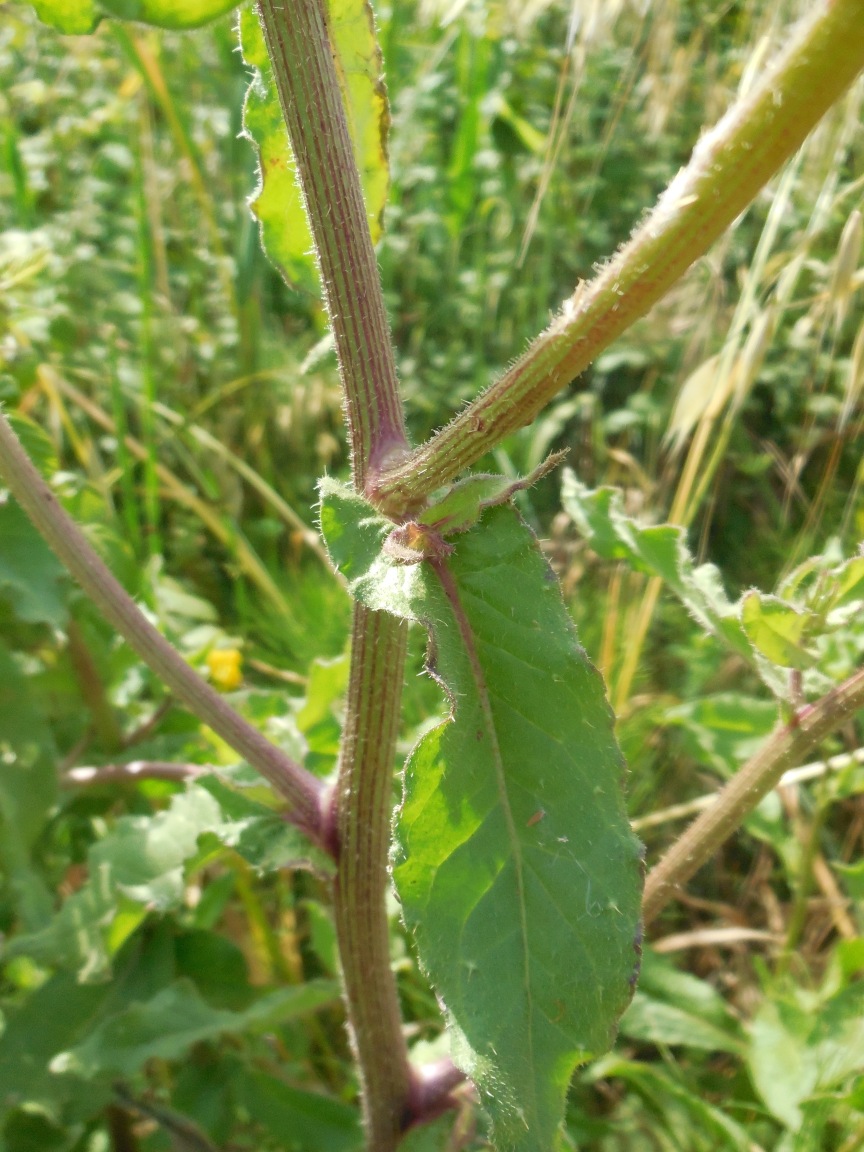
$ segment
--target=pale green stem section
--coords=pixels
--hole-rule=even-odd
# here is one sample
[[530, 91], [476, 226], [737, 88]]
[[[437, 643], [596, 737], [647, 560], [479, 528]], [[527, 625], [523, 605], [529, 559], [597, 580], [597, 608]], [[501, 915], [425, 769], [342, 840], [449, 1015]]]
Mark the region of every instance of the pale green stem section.
[[[294, 0], [289, 4], [258, 0], [258, 7], [313, 236], [339, 361], [356, 490], [372, 494], [382, 467], [404, 456], [408, 448], [392, 348], [377, 265], [328, 35], [323, 0]], [[390, 965], [386, 902], [395, 744], [399, 720], [407, 630], [403, 622], [355, 604], [347, 709], [332, 822], [338, 844], [338, 868], [334, 891], [334, 911], [351, 1037], [360, 1072], [367, 1147], [375, 1152], [393, 1152], [414, 1108], [413, 1087], [395, 981]]]
[[260, 0], [258, 5], [275, 81], [289, 133], [304, 201], [315, 245], [344, 388], [347, 419], [356, 489], [362, 493], [386, 463], [405, 455], [407, 448], [403, 411], [399, 395], [394, 358], [377, 265], [325, 19], [323, 0], [294, 0], [289, 4]]
[[319, 780], [285, 755], [229, 706], [188, 664], [148, 620], [112, 574], [61, 505], [29, 459], [5, 417], [0, 412], [0, 474], [47, 543], [121, 636], [187, 707], [260, 772], [291, 805], [293, 821], [314, 839], [321, 839], [323, 787]]
[[741, 768], [720, 793], [715, 803], [695, 820], [648, 875], [643, 900], [643, 918], [647, 925], [675, 897], [676, 889], [687, 882], [727, 838], [735, 832], [764, 796], [776, 786], [784, 772], [801, 761], [820, 741], [849, 720], [852, 715], [864, 706], [864, 668], [812, 705], [799, 710], [790, 722], [773, 734], [759, 751]]
[[649, 310], [740, 214], [864, 67], [864, 5], [861, 0], [821, 0], [794, 34], [790, 44], [760, 81], [696, 146], [688, 166], [679, 173], [641, 228], [592, 282], [580, 286], [547, 331], [537, 338], [518, 362], [439, 433], [380, 478], [375, 498], [380, 507], [397, 510], [411, 507], [479, 459], [511, 433], [530, 423], [543, 407], [606, 347]]

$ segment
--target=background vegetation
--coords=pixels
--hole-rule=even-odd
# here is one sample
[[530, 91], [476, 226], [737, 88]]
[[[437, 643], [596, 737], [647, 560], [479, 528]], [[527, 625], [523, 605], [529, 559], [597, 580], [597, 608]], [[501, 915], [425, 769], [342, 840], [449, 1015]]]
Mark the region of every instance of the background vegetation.
[[[317, 476], [346, 471], [338, 382], [319, 301], [285, 286], [263, 258], [245, 200], [256, 183], [252, 147], [238, 135], [246, 78], [230, 19], [180, 37], [104, 24], [96, 36], [64, 39], [41, 27], [25, 6], [0, 5], [0, 395], [31, 451], [116, 573], [190, 659], [277, 741], [322, 774], [332, 770], [339, 737], [349, 599], [324, 562], [311, 508]], [[211, 805], [182, 790], [196, 766], [232, 764], [234, 754], [180, 709], [62, 574], [15, 506], [0, 499], [0, 927], [5, 937], [0, 1048], [0, 1147], [6, 1151], [194, 1148], [352, 1149], [359, 1142], [352, 1068], [333, 985], [334, 947], [323, 882], [290, 864], [264, 791], [211, 787]], [[561, 3], [496, 0], [397, 0], [377, 6], [392, 108], [392, 195], [380, 257], [413, 433], [421, 438], [510, 361], [566, 294], [618, 245], [686, 158], [698, 134], [760, 70], [769, 37], [805, 6], [785, 0], [707, 6], [684, 0]], [[761, 198], [672, 294], [495, 458], [498, 469], [523, 474], [560, 447], [584, 483], [621, 485], [629, 513], [689, 525], [694, 553], [719, 565], [731, 597], [754, 584], [770, 591], [811, 553], [837, 564], [864, 538], [861, 447], [864, 340], [860, 303], [864, 140], [860, 81]], [[768, 798], [738, 837], [653, 927], [642, 983], [614, 1053], [583, 1071], [574, 1083], [568, 1131], [583, 1149], [857, 1149], [864, 1141], [864, 984], [861, 724], [850, 721], [809, 774]], [[739, 766], [777, 719], [777, 706], [753, 672], [638, 574], [592, 554], [560, 508], [558, 476], [519, 498], [562, 577], [583, 642], [606, 676], [630, 770], [630, 810], [654, 860], [684, 815]], [[393, 956], [413, 1040], [431, 1054], [440, 1042], [439, 1009], [414, 964], [394, 907]], [[813, 684], [846, 676], [862, 661], [864, 620], [850, 612], [820, 642]], [[403, 752], [443, 705], [414, 639]], [[100, 861], [127, 862], [115, 889], [99, 890]]]

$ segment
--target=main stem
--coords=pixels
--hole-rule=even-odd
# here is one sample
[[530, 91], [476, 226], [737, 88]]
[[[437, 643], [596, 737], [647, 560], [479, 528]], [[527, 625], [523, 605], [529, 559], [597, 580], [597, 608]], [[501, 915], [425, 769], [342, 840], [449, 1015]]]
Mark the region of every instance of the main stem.
[[[342, 378], [355, 488], [373, 497], [381, 471], [406, 456], [408, 448], [393, 352], [375, 256], [336, 71], [323, 0], [258, 0], [258, 7], [313, 236]], [[368, 1147], [375, 1152], [394, 1151], [411, 1111], [411, 1076], [394, 978], [390, 965], [386, 901], [392, 801], [392, 773], [399, 716], [406, 644], [406, 626], [393, 618], [355, 605], [347, 711], [332, 822], [339, 840], [334, 910], [351, 1037], [360, 1072]]]

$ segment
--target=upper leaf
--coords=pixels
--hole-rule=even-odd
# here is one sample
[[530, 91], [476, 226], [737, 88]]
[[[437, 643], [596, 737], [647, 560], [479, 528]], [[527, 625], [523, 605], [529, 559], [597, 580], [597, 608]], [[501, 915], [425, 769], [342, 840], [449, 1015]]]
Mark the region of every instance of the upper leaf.
[[39, 19], [64, 34], [87, 34], [93, 31], [102, 14], [94, 0], [30, 0]]
[[326, 479], [322, 484], [321, 524], [331, 554], [356, 597], [371, 607], [425, 623], [432, 636], [430, 664], [448, 691], [454, 710], [449, 719], [422, 738], [406, 764], [404, 803], [397, 820], [394, 876], [406, 920], [415, 933], [419, 956], [446, 1008], [456, 1062], [474, 1079], [491, 1113], [499, 1149], [546, 1152], [554, 1146], [571, 1072], [578, 1062], [607, 1049], [635, 984], [639, 931], [641, 853], [624, 813], [621, 791], [623, 767], [601, 678], [579, 646], [557, 584], [529, 530], [509, 505], [486, 511], [480, 527], [455, 538], [452, 555], [420, 563], [401, 563], [383, 548], [394, 526], [344, 487]]
[[[253, 7], [243, 7], [240, 16], [240, 41], [244, 62], [255, 70], [244, 107], [244, 127], [259, 156], [259, 186], [249, 204], [261, 225], [262, 246], [290, 284], [318, 294], [319, 282], [313, 244], [296, 174], [293, 155], [271, 71], [262, 29]], [[373, 243], [380, 238], [389, 184], [389, 166], [386, 148], [389, 108], [382, 78], [383, 69], [369, 0], [327, 0], [328, 27], [356, 162], [360, 174]]]

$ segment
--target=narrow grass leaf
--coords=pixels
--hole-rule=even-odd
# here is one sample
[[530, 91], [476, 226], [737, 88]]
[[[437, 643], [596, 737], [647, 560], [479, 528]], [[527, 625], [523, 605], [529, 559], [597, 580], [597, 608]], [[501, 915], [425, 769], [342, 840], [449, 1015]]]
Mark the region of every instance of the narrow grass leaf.
[[608, 1049], [635, 982], [639, 950], [640, 850], [626, 820], [621, 789], [623, 768], [602, 681], [579, 645], [557, 583], [528, 528], [509, 504], [489, 509], [477, 529], [460, 535], [424, 562], [402, 564], [384, 548], [394, 526], [342, 485], [322, 481], [321, 524], [329, 550], [355, 596], [371, 607], [424, 623], [431, 635], [429, 668], [445, 687], [453, 707], [450, 718], [420, 739], [406, 765], [404, 801], [397, 820], [394, 877], [406, 920], [414, 933], [420, 959], [446, 1009], [455, 1059], [476, 1084], [493, 1119], [498, 1149], [545, 1152], [555, 1146], [570, 1077], [577, 1063]]

